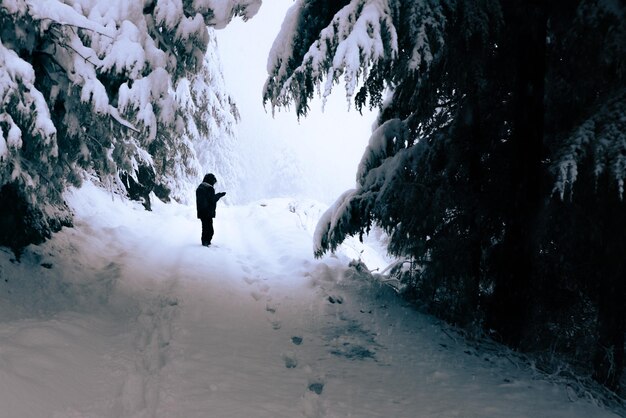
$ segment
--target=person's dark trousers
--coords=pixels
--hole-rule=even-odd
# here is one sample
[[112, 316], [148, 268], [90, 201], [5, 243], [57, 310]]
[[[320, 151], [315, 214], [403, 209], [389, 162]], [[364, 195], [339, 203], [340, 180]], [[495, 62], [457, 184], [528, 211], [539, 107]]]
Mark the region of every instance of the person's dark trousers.
[[202, 226], [202, 235], [201, 240], [203, 246], [207, 246], [211, 244], [211, 241], [214, 233], [213, 222], [213, 218], [209, 217], [201, 218]]

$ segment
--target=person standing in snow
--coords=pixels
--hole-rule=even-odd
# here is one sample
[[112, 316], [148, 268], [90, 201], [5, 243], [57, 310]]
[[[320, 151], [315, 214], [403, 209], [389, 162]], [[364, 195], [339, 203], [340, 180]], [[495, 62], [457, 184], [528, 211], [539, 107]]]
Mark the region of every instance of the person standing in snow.
[[214, 233], [213, 220], [216, 214], [216, 205], [218, 200], [226, 194], [225, 192], [215, 193], [214, 186], [217, 180], [214, 174], [210, 173], [205, 175], [203, 181], [196, 190], [197, 217], [202, 221], [202, 233], [201, 240], [203, 246], [209, 246], [211, 242]]

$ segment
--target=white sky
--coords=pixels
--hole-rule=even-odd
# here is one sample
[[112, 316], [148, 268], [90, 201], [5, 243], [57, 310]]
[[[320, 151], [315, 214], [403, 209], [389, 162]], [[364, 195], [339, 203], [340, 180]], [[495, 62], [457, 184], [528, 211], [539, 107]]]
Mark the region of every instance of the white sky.
[[277, 112], [273, 119], [270, 109], [265, 110], [262, 105], [262, 90], [267, 74], [267, 57], [273, 42], [280, 29], [286, 11], [293, 4], [293, 0], [265, 0], [256, 17], [245, 23], [238, 19], [232, 22], [224, 30], [216, 30], [227, 89], [235, 99], [242, 117], [238, 128], [241, 142], [258, 145], [251, 148], [263, 150], [260, 157], [271, 162], [272, 154], [285, 147], [301, 160], [302, 170], [309, 182], [304, 186], [307, 196], [330, 203], [344, 191], [354, 187], [357, 167], [370, 135], [376, 113], [364, 112], [362, 116], [353, 108], [349, 111], [343, 85], [336, 85], [322, 114], [320, 99], [311, 103], [309, 116], [298, 122], [294, 111]]

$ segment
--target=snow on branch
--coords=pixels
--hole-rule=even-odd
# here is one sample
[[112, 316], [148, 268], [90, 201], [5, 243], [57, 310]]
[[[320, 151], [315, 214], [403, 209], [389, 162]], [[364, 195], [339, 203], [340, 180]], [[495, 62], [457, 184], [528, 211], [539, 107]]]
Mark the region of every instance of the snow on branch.
[[201, 10], [207, 9], [212, 11], [213, 17], [206, 23], [209, 25], [217, 29], [223, 29], [234, 17], [241, 16], [244, 21], [251, 19], [257, 13], [261, 6], [263, 0], [195, 0], [194, 3], [195, 7]]
[[[268, 58], [268, 75], [263, 94], [264, 103], [270, 103], [273, 111], [278, 107], [286, 107], [293, 103], [299, 116], [307, 114], [309, 100], [317, 93], [325, 99], [331, 92], [334, 85], [343, 81], [348, 102], [354, 97], [359, 85], [369, 91], [370, 97], [379, 97], [383, 89], [394, 84], [396, 78], [411, 72], [427, 72], [443, 47], [444, 38], [443, 33], [446, 20], [441, 3], [453, 3], [442, 0], [347, 0], [343, 2], [317, 2], [313, 0], [297, 0], [288, 12]], [[325, 21], [325, 13], [333, 6], [338, 10]], [[320, 21], [326, 25], [319, 29], [314, 25]]]
[[[0, 110], [0, 129], [2, 133], [0, 140], [0, 185], [26, 175], [21, 170], [22, 166], [20, 152], [24, 142], [24, 137], [38, 140], [51, 158], [59, 154], [56, 139], [56, 129], [50, 118], [49, 110], [43, 95], [35, 86], [35, 73], [32, 65], [23, 60], [12, 50], [7, 48], [0, 39], [0, 96], [4, 105]], [[28, 124], [19, 123], [25, 120], [30, 120]]]
[[408, 131], [405, 123], [398, 119], [392, 119], [385, 122], [374, 131], [371, 136], [368, 145], [365, 150], [357, 171], [357, 183], [363, 184], [366, 176], [370, 170], [381, 165], [385, 159], [394, 155], [401, 149], [406, 147], [406, 141], [408, 137]]
[[[383, 124], [373, 133], [360, 165], [357, 177], [357, 188], [349, 190], [342, 194], [320, 219], [314, 237], [314, 253], [319, 258], [327, 251], [333, 251], [349, 236], [366, 232], [376, 220], [387, 219], [394, 228], [394, 209], [389, 203], [398, 200], [398, 194], [406, 191], [406, 179], [405, 175], [424, 148], [418, 145], [409, 147], [405, 141], [407, 134], [406, 124], [398, 119], [392, 119]], [[380, 224], [384, 228], [390, 230], [389, 225]]]
[[334, 251], [346, 237], [355, 233], [354, 228], [355, 223], [351, 218], [353, 198], [358, 191], [355, 189], [350, 189], [342, 194], [336, 201], [321, 217], [315, 230], [313, 239], [314, 253], [316, 257], [320, 257], [327, 251]]
[[571, 188], [578, 176], [579, 166], [587, 157], [592, 156], [593, 174], [597, 177], [606, 172], [617, 182], [620, 197], [623, 197], [624, 187], [624, 182], [626, 178], [626, 90], [622, 90], [610, 101], [602, 106], [590, 117], [579, 125], [568, 138], [565, 145], [561, 150], [553, 167], [556, 177], [554, 191], [559, 193], [563, 199], [567, 189]]
[[109, 37], [113, 37], [115, 33], [111, 28], [108, 28], [98, 22], [94, 21], [79, 13], [72, 7], [57, 0], [25, 0], [26, 10], [34, 20], [40, 20], [44, 22], [42, 29], [47, 29], [45, 25], [54, 23], [62, 25], [67, 25], [89, 30]]
[[[131, 100], [133, 109], [139, 109], [139, 121], [152, 128], [159, 115], [172, 115], [172, 110], [156, 113], [166, 103], [161, 99], [168, 94], [167, 87], [175, 84], [177, 78], [190, 72], [194, 73], [199, 68], [209, 41], [205, 24], [205, 19], [218, 27], [224, 27], [233, 17], [238, 16], [248, 19], [255, 15], [261, 4], [261, 0], [196, 0], [191, 3], [180, 0], [153, 0], [154, 7], [144, 10], [143, 2], [128, 2], [124, 0], [102, 0], [98, 1], [76, 0], [3, 0], [1, 13], [17, 25], [29, 22], [36, 24], [31, 29], [45, 46], [45, 50], [61, 68], [71, 88], [79, 87], [81, 100], [91, 105], [95, 114], [110, 115], [114, 120], [124, 121], [124, 112]], [[146, 91], [121, 98], [117, 97], [118, 90], [110, 87], [119, 83], [117, 79], [126, 80], [142, 86]], [[126, 121], [122, 124], [130, 128], [135, 123], [131, 121]], [[181, 56], [181, 52], [196, 59], [188, 60]], [[154, 129], [149, 129], [148, 138], [154, 138]], [[136, 86], [127, 90], [139, 90]], [[25, 45], [32, 48], [36, 45]]]
[[[368, 69], [380, 61], [391, 61], [397, 54], [397, 35], [392, 19], [388, 0], [353, 0], [334, 15], [330, 24], [321, 31], [317, 40], [309, 46], [301, 61], [296, 68], [291, 68], [294, 52], [294, 39], [300, 30], [306, 30], [306, 23], [301, 15], [307, 0], [302, 0], [295, 3], [289, 11], [278, 36], [273, 45], [268, 62], [269, 77], [264, 88], [264, 102], [270, 101], [272, 109], [294, 102], [299, 114], [306, 114], [306, 102], [312, 97], [314, 87], [325, 97], [329, 95], [334, 85], [342, 75], [345, 83], [346, 95], [349, 99], [353, 96], [359, 79], [366, 76]], [[321, 83], [325, 78], [326, 82], [321, 93]]]
[[[403, 25], [403, 29], [407, 30], [408, 35], [406, 39], [408, 41], [406, 46], [401, 41], [402, 47], [407, 47], [407, 51], [411, 51], [410, 58], [407, 63], [407, 70], [412, 71], [416, 71], [423, 67], [428, 68], [434, 59], [436, 54], [441, 50], [444, 44], [444, 32], [446, 19], [442, 10], [442, 4], [447, 1], [430, 1], [414, 1], [405, 7], [408, 9], [403, 13], [404, 17]], [[448, 3], [447, 7], [452, 6]]]

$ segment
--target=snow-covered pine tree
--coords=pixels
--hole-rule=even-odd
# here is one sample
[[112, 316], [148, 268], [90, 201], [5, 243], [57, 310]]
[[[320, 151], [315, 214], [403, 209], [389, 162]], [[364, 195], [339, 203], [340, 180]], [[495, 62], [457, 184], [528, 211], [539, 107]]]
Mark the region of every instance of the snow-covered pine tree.
[[[184, 126], [174, 88], [183, 77], [191, 79], [202, 68], [210, 38], [207, 26], [224, 27], [235, 15], [250, 19], [259, 9], [261, 0], [149, 0], [138, 2], [119, 0], [2, 0], [0, 6], [0, 82], [3, 104], [0, 114], [0, 219], [0, 244], [18, 248], [30, 242], [38, 242], [59, 226], [70, 222], [70, 215], [63, 202], [62, 194], [68, 184], [80, 184], [80, 170], [93, 169], [105, 183], [118, 183], [118, 173], [125, 172], [134, 177], [141, 167], [146, 167], [149, 175], [157, 168], [150, 152], [165, 147], [175, 154], [189, 146], [181, 133]], [[174, 172], [161, 172], [167, 185]]]
[[[180, 202], [188, 202], [204, 174], [211, 172], [217, 176], [220, 186], [228, 191], [228, 200], [238, 200], [239, 181], [244, 171], [240, 158], [241, 152], [235, 139], [236, 133], [236, 125], [240, 116], [234, 100], [227, 94], [221, 66], [216, 39], [213, 28], [208, 28], [209, 41], [200, 71], [180, 79], [175, 87], [175, 96], [178, 103], [179, 119], [184, 127], [174, 133], [179, 136], [178, 143], [174, 144], [169, 140], [151, 148], [151, 154], [154, 158], [156, 171], [161, 177], [161, 182], [170, 193], [171, 197]], [[166, 135], [170, 132], [164, 129]]]
[[[477, 305], [477, 280], [481, 254], [474, 251], [475, 243], [487, 239], [481, 235], [476, 220], [481, 217], [477, 186], [467, 175], [479, 178], [480, 142], [448, 140], [456, 130], [471, 134], [476, 128], [462, 126], [478, 112], [476, 96], [489, 96], [477, 87], [488, 71], [480, 60], [491, 52], [490, 41], [498, 32], [502, 18], [499, 5], [495, 2], [399, 1], [372, 1], [351, 2], [326, 21], [327, 25], [306, 51], [301, 60], [292, 51], [289, 33], [307, 20], [296, 11], [308, 2], [298, 2], [289, 13], [270, 57], [270, 72], [264, 96], [275, 107], [294, 101], [299, 112], [305, 114], [307, 101], [319, 88], [325, 95], [343, 76], [348, 97], [354, 96], [357, 107], [384, 105], [357, 173], [357, 186], [354, 191], [344, 194], [320, 221], [316, 237], [316, 255], [335, 248], [349, 235], [366, 232], [374, 222], [390, 233], [389, 249], [393, 254], [415, 258], [426, 267], [422, 279], [428, 275], [442, 285], [450, 277], [450, 286], [469, 288], [453, 314], [458, 317], [463, 305]], [[455, 55], [465, 57], [465, 66], [454, 65]], [[422, 280], [424, 293], [433, 294], [431, 285]], [[436, 256], [454, 254], [454, 263]], [[466, 99], [472, 88], [475, 93], [471, 101]], [[464, 211], [462, 205], [473, 207], [472, 211]], [[388, 96], [383, 105], [383, 94]], [[447, 304], [445, 310], [453, 312]]]
[[[547, 257], [546, 270], [556, 264], [560, 269], [546, 272], [540, 294], [577, 298], [573, 314], [561, 308], [558, 313], [592, 321], [597, 330], [580, 345], [592, 354], [595, 379], [613, 389], [618, 388], [624, 365], [624, 340], [626, 311], [623, 302], [626, 297], [626, 266], [623, 255], [626, 251], [626, 207], [623, 190], [626, 173], [626, 45], [626, 3], [611, 1], [582, 1], [569, 8], [562, 8], [551, 17], [546, 91], [546, 142], [550, 151], [550, 166], [557, 180], [552, 184], [555, 195], [549, 205], [551, 222], [541, 253]], [[566, 329], [570, 333], [582, 332], [577, 324]], [[590, 316], [589, 304], [595, 309]]]
[[[343, 194], [321, 219], [315, 235], [317, 256], [337, 247], [348, 235], [365, 233], [374, 222], [390, 232], [389, 252], [416, 259], [422, 266], [411, 284], [420, 297], [456, 322], [467, 322], [466, 314], [485, 317], [501, 338], [513, 344], [536, 349], [549, 346], [567, 350], [573, 343], [567, 321], [587, 322], [589, 300], [598, 324], [595, 359], [596, 379], [614, 388], [623, 368], [624, 320], [623, 304], [626, 267], [617, 254], [626, 252], [624, 230], [623, 175], [625, 6], [622, 2], [587, 0], [565, 3], [483, 0], [355, 0], [340, 3], [298, 0], [290, 10], [270, 56], [264, 99], [274, 107], [294, 104], [299, 115], [305, 115], [309, 98], [317, 92], [326, 95], [343, 77], [348, 97], [354, 97], [357, 106], [381, 104], [381, 112], [358, 171], [356, 188]], [[580, 264], [581, 251], [566, 252], [571, 247], [581, 248], [588, 242], [576, 234], [576, 223], [581, 222], [592, 226], [594, 255], [585, 269], [561, 269], [553, 262]], [[587, 180], [578, 185], [581, 201], [546, 206], [553, 188], [566, 195], [582, 170], [606, 185]], [[559, 309], [565, 322], [548, 312], [554, 297], [544, 290], [568, 291], [576, 290]], [[604, 210], [590, 211], [595, 220], [587, 223], [576, 204], [591, 204], [589, 196], [596, 196]], [[548, 214], [559, 216], [559, 226], [570, 226], [562, 238], [545, 224]], [[548, 162], [553, 166], [557, 177], [550, 177]], [[559, 334], [545, 324], [557, 324]], [[557, 285], [551, 282], [556, 277], [565, 277]], [[327, 14], [336, 4], [335, 16]], [[309, 31], [307, 21], [317, 22]]]

